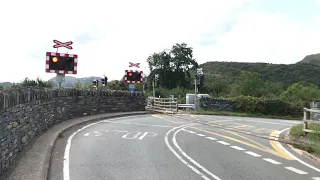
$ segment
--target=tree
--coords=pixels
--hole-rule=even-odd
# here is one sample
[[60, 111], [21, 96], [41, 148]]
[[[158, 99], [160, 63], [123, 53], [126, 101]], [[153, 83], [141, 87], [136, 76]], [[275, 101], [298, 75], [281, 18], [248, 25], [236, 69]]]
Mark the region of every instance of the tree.
[[295, 83], [288, 87], [287, 90], [282, 93], [282, 98], [288, 101], [294, 102], [305, 101], [319, 101], [320, 99], [320, 91], [317, 86], [311, 83], [306, 82], [302, 81], [302, 82]]
[[123, 90], [128, 90], [128, 84], [127, 84], [122, 80], [120, 81], [118, 80], [114, 80], [109, 82], [108, 83], [107, 85], [108, 89], [115, 90], [121, 90], [125, 91]]
[[38, 78], [36, 80], [28, 79], [30, 78], [25, 78], [22, 82], [15, 86], [30, 87], [39, 87], [52, 88], [53, 86], [52, 82], [48, 81], [40, 80], [42, 79]]
[[235, 96], [241, 95], [248, 96], [260, 97], [263, 95], [262, 90], [263, 90], [264, 82], [260, 77], [260, 76], [258, 73], [250, 72], [243, 71], [240, 76], [239, 80], [233, 85], [232, 94]]
[[191, 77], [190, 70], [194, 70], [199, 66], [195, 59], [193, 59], [193, 48], [189, 47], [184, 43], [180, 44], [176, 43], [170, 50], [164, 50], [158, 53], [154, 53], [147, 58], [148, 65], [151, 72], [148, 80], [148, 84], [151, 88], [153, 79], [155, 74], [159, 74], [159, 87], [172, 89], [178, 86], [185, 88], [189, 86], [189, 81], [190, 83]]
[[73, 85], [74, 88], [85, 89], [90, 89], [92, 87], [92, 83], [81, 83], [78, 81], [77, 83]]

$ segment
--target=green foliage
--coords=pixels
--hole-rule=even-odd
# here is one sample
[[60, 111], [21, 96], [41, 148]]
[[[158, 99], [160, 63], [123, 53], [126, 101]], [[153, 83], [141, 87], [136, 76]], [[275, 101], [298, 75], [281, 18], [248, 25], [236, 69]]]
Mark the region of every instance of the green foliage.
[[291, 136], [299, 137], [304, 135], [303, 126], [302, 124], [298, 124], [300, 125], [296, 125], [292, 127], [291, 128], [289, 134]]
[[264, 81], [261, 79], [259, 74], [257, 73], [249, 72], [245, 72], [245, 71], [241, 73], [240, 76], [239, 80], [237, 80], [233, 87], [232, 92], [233, 95], [242, 95], [249, 96], [260, 97], [264, 94], [261, 93], [263, 92], [262, 90], [264, 86]]
[[208, 94], [214, 97], [220, 97], [227, 96], [229, 95], [232, 88], [231, 84], [230, 83], [227, 78], [219, 76], [216, 77], [207, 75], [209, 76], [205, 76], [205, 80], [204, 87], [199, 88], [199, 93]]
[[312, 55], [307, 55], [304, 59], [298, 62], [299, 64], [304, 63], [306, 63], [316, 65], [320, 65], [320, 54], [310, 54]]
[[283, 89], [283, 85], [279, 83], [270, 82], [266, 81], [268, 82], [262, 80], [260, 74], [252, 72], [250, 72], [242, 71], [240, 75], [239, 79], [234, 82], [234, 84], [230, 85], [231, 89], [231, 91], [229, 95], [233, 97], [242, 95], [244, 96], [263, 97], [274, 98], [278, 96], [282, 93]]
[[9, 88], [16, 88], [31, 87], [48, 88], [52, 88], [53, 86], [53, 84], [49, 81], [45, 81], [39, 78], [35, 79], [37, 80], [28, 79], [30, 78], [25, 78], [22, 82], [14, 84], [10, 87], [6, 87]]
[[283, 92], [281, 96], [284, 100], [296, 103], [303, 101], [307, 102], [314, 101], [319, 101], [320, 99], [320, 92], [319, 88], [315, 85], [307, 82], [297, 82], [299, 83], [295, 83], [288, 87], [286, 91]]
[[[302, 124], [301, 124], [291, 127], [289, 134], [295, 141], [298, 140], [299, 142], [304, 141], [305, 143], [303, 144], [299, 143], [295, 143], [293, 146], [300, 149], [304, 150], [310, 153], [319, 157], [320, 157], [320, 133], [314, 132], [316, 133], [307, 133], [309, 134], [304, 133]], [[308, 129], [320, 132], [320, 125], [318, 124], [308, 124]]]
[[235, 103], [237, 112], [256, 113], [268, 115], [276, 115], [283, 116], [290, 115], [293, 117], [300, 117], [302, 116], [302, 112], [303, 106], [302, 106], [298, 104], [295, 105], [284, 101], [280, 99], [272, 99], [260, 98], [249, 96], [241, 96], [243, 95], [232, 98], [231, 100]]
[[309, 123], [308, 125], [308, 129], [316, 131], [317, 132], [312, 133], [308, 133], [307, 136], [307, 138], [311, 140], [312, 141], [317, 142], [319, 143], [316, 143], [320, 145], [320, 124], [313, 123]]
[[236, 107], [236, 111], [238, 112], [242, 112], [255, 113], [260, 112], [261, 108], [262, 109], [261, 105], [259, 108], [259, 103], [260, 99], [255, 97], [249, 96], [245, 96], [239, 95], [241, 96], [238, 96], [230, 99], [235, 103]]
[[215, 76], [213, 77], [220, 76], [226, 78], [231, 84], [238, 80], [243, 70], [244, 71], [251, 72], [260, 74], [261, 79], [264, 81], [268, 81], [276, 83], [280, 83], [284, 85], [284, 88], [286, 88], [292, 84], [300, 81], [304, 81], [309, 82], [316, 85], [316, 86], [320, 86], [320, 79], [319, 66], [307, 63], [301, 63], [285, 65], [285, 64], [256, 63], [251, 63], [229, 62], [206, 62], [208, 63], [201, 64], [200, 67], [203, 68], [203, 71], [206, 76]]
[[276, 115], [267, 115], [259, 113], [255, 113], [239, 112], [224, 111], [216, 110], [202, 110], [200, 109], [196, 111], [191, 112], [194, 114], [198, 114], [213, 115], [219, 115], [232, 116], [249, 117], [253, 117], [270, 118], [282, 119], [291, 120], [301, 120], [301, 117], [293, 117], [289, 115], [282, 116]]
[[[122, 90], [124, 91], [129, 89], [129, 88], [128, 84], [123, 81], [124, 80], [120, 81], [118, 80], [115, 80], [108, 82], [107, 87], [108, 89], [115, 90]], [[140, 90], [141, 92], [141, 88], [138, 88], [138, 92]], [[137, 85], [136, 88], [137, 90]]]
[[81, 83], [78, 81], [77, 83], [73, 85], [73, 88], [84, 89], [88, 89], [92, 88], [92, 83]]
[[158, 53], [154, 53], [147, 58], [148, 65], [151, 72], [148, 79], [148, 86], [152, 88], [152, 83], [155, 74], [159, 74], [159, 81], [156, 83], [162, 88], [166, 88], [171, 89], [179, 86], [185, 88], [189, 87], [191, 79], [190, 70], [197, 68], [198, 64], [194, 58], [193, 60], [193, 50], [191, 47], [187, 47], [187, 44], [183, 43], [181, 44], [176, 44], [169, 50], [164, 50]]

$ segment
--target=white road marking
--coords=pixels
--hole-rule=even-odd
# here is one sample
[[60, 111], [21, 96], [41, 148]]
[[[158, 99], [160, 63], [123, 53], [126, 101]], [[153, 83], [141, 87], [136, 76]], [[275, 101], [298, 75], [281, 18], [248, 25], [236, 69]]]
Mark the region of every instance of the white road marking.
[[89, 133], [85, 133], [84, 136], [89, 136], [91, 134]]
[[[127, 139], [134, 139], [138, 137], [141, 133], [142, 132], [130, 132], [126, 133], [126, 134], [122, 136], [122, 138]], [[131, 134], [132, 133], [136, 133], [134, 136], [130, 137], [127, 136]]]
[[172, 139], [173, 143], [180, 153], [191, 162], [197, 166], [198, 168], [205, 172], [213, 178], [217, 180], [221, 180], [221, 179], [212, 173], [202, 166], [200, 164], [190, 157], [181, 149], [176, 140], [176, 134], [182, 129], [180, 129], [176, 131], [173, 135]]
[[193, 171], [197, 174], [201, 176], [202, 178], [206, 180], [210, 180], [210, 178], [209, 178], [202, 173], [193, 166], [183, 159], [172, 147], [169, 143], [168, 138], [169, 134], [173, 131], [178, 128], [185, 127], [185, 125], [181, 125], [183, 126], [179, 126], [171, 129], [166, 133], [165, 138], [165, 142], [167, 146], [174, 155], [183, 163]]
[[301, 175], [308, 174], [308, 173], [292, 167], [284, 167], [287, 169]]
[[218, 120], [213, 120], [209, 122], [212, 123], [219, 123], [230, 122], [237, 121], [235, 120], [222, 120], [216, 119]]
[[244, 152], [252, 156], [257, 157], [261, 157], [261, 155], [255, 153], [250, 151], [248, 151]]
[[63, 168], [63, 179], [66, 180], [70, 180], [69, 163], [70, 165], [70, 151], [72, 138], [79, 132], [84, 129], [91, 126], [100, 123], [98, 122], [94, 123], [93, 123], [86, 126], [80, 129], [79, 129], [70, 135], [68, 139], [67, 138], [67, 142], [64, 155]]
[[[79, 129], [73, 133], [68, 137], [66, 145], [64, 154], [63, 169], [63, 180], [70, 180], [70, 168], [69, 170], [70, 162], [70, 151], [72, 138], [79, 132], [86, 128], [90, 127], [90, 126], [98, 124], [104, 122], [102, 121], [98, 121], [100, 122], [93, 123], [83, 127], [80, 129]], [[127, 117], [113, 118], [113, 120], [121, 119], [125, 119], [137, 117], [142, 117], [140, 116], [129, 116]]]
[[231, 145], [229, 143], [222, 141], [216, 141], [219, 143], [225, 145]]
[[218, 140], [216, 138], [210, 137], [205, 137], [208, 139], [213, 140]]
[[242, 148], [237, 146], [229, 146], [233, 148], [241, 151], [242, 150], [246, 150]]
[[95, 135], [93, 136], [97, 136], [95, 137], [100, 136], [103, 134], [97, 131], [94, 131]]
[[293, 124], [289, 123], [285, 123], [273, 122], [260, 121], [254, 120], [240, 120], [243, 121], [256, 122], [268, 124], [273, 124], [282, 125], [286, 125], [291, 126], [295, 124], [299, 124], [297, 123], [291, 123]]
[[281, 164], [281, 163], [274, 160], [267, 158], [262, 159], [273, 164], [277, 164], [275, 165]]
[[320, 177], [314, 177], [311, 179], [316, 180], [320, 180]]
[[113, 130], [111, 131], [116, 132], [115, 135], [118, 135], [120, 133], [127, 133], [129, 131], [121, 130]]
[[113, 123], [117, 124], [121, 124], [136, 125], [140, 125], [149, 126], [160, 127], [171, 128], [175, 126], [158, 125], [150, 124], [136, 123], [131, 123], [117, 122], [107, 120], [103, 120], [103, 122]]
[[202, 134], [197, 134], [197, 135], [203, 137], [201, 136], [206, 136]]
[[[291, 153], [285, 148], [283, 147], [281, 143], [278, 144], [280, 148], [281, 148], [288, 154], [293, 158], [304, 165], [318, 172], [320, 172], [320, 169], [317, 168], [303, 161], [295, 156]], [[287, 128], [282, 130], [278, 133], [280, 134], [276, 136], [278, 136], [285, 131], [291, 128]]]
[[145, 137], [153, 137], [157, 136], [157, 133], [150, 132], [146, 132], [140, 136], [139, 139], [140, 140], [141, 140]]
[[183, 131], [191, 133], [196, 133], [196, 132], [184, 129], [183, 130]]
[[234, 119], [230, 120], [226, 119], [226, 120], [219, 119], [217, 120], [211, 120], [209, 121], [213, 123], [216, 122], [223, 122], [238, 121], [243, 121], [256, 122], [268, 124], [273, 124], [282, 125], [286, 125], [291, 126], [295, 124], [298, 124], [298, 122], [289, 123], [279, 122], [269, 122], [256, 120], [242, 119]]

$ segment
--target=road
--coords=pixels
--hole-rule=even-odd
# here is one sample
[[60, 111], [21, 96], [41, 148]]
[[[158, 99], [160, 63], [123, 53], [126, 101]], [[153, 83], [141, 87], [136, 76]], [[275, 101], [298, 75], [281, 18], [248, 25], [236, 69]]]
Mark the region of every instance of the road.
[[200, 180], [204, 179], [225, 180], [311, 180], [320, 180], [320, 166], [303, 158], [298, 160], [287, 153], [295, 154], [285, 146], [268, 138], [277, 139], [282, 130], [286, 129], [299, 122], [295, 121], [277, 120], [253, 118], [219, 116], [187, 115], [172, 116], [156, 114], [140, 116], [128, 117], [106, 120], [73, 128], [64, 133], [63, 137], [58, 140], [54, 146], [49, 173], [50, 180], [153, 180]]

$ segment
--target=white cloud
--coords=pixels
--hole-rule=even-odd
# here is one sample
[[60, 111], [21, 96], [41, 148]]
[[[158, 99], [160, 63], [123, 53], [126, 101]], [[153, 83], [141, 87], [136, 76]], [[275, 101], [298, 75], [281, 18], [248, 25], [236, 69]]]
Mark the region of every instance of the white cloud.
[[[0, 81], [18, 81], [27, 76], [33, 78], [39, 76], [48, 79], [56, 74], [46, 74], [44, 68], [46, 51], [56, 51], [52, 47], [54, 38], [61, 41], [74, 41], [73, 50], [68, 53], [79, 54], [78, 72], [77, 77], [92, 76], [102, 76], [105, 72], [109, 79], [120, 79], [128, 67], [129, 62], [141, 62], [142, 70], [147, 71], [146, 57], [165, 48], [169, 48], [175, 43], [185, 42], [194, 48], [195, 58], [201, 63], [208, 61], [262, 61], [282, 63], [293, 63], [301, 59], [305, 54], [317, 52], [316, 42], [319, 42], [319, 37], [316, 33], [316, 29], [305, 29], [289, 22], [280, 14], [267, 14], [254, 11], [254, 6], [260, 0], [231, 0], [223, 1], [203, 0], [199, 1], [189, 0], [164, 0], [160, 1], [142, 0], [131, 1], [127, 0], [111, 1], [51, 0], [32, 0], [28, 1], [18, 0], [0, 2], [1, 27], [0, 32], [2, 58], [0, 69]], [[67, 51], [63, 49], [58, 51]]]

